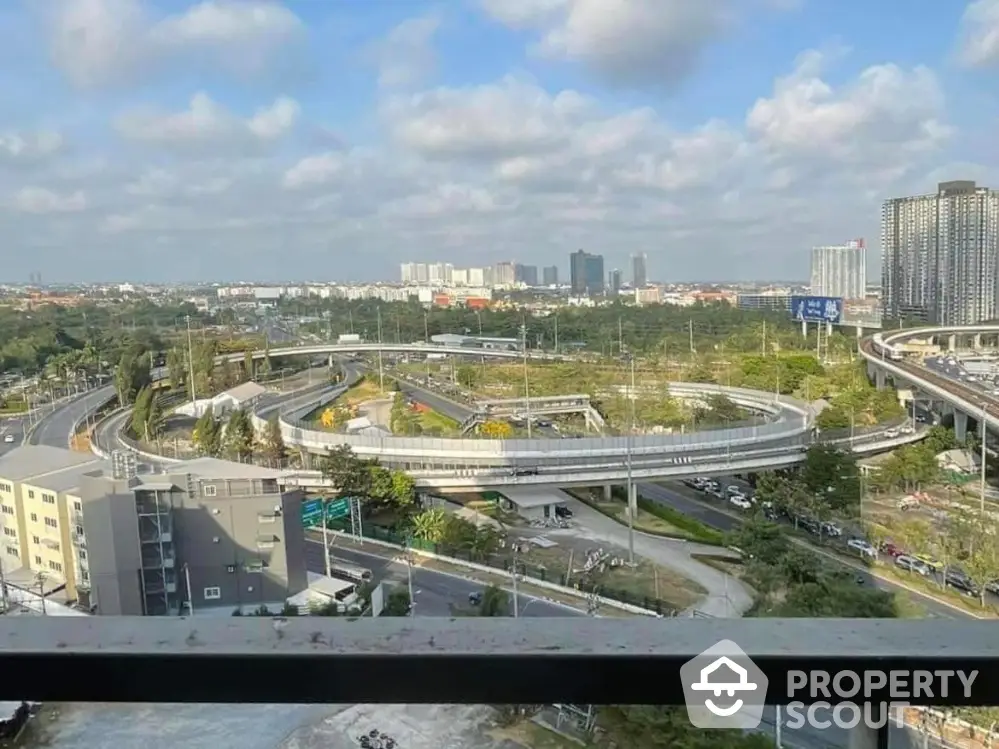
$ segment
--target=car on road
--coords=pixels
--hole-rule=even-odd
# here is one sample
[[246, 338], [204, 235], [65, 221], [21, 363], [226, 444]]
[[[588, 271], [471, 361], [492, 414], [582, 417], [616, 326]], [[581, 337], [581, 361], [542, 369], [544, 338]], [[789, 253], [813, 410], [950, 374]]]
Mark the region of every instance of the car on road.
[[923, 576], [929, 576], [931, 572], [930, 568], [924, 563], [915, 557], [907, 555], [900, 555], [895, 560], [895, 565], [901, 569], [919, 574]]
[[729, 497], [729, 502], [733, 505], [743, 510], [747, 510], [752, 508], [752, 502], [742, 495], [733, 495]]
[[903, 555], [904, 551], [898, 546], [892, 542], [886, 541], [881, 546], [881, 552], [893, 558]]
[[857, 552], [863, 556], [872, 559], [876, 559], [878, 554], [876, 548], [864, 539], [852, 538], [847, 541], [847, 547]]
[[4, 442], [10, 444], [8, 443], [12, 443], [16, 440], [15, 439], [13, 434], [8, 434], [4, 436]]
[[945, 566], [942, 562], [928, 555], [914, 554], [913, 557], [924, 564], [933, 572], [937, 572], [943, 570]]

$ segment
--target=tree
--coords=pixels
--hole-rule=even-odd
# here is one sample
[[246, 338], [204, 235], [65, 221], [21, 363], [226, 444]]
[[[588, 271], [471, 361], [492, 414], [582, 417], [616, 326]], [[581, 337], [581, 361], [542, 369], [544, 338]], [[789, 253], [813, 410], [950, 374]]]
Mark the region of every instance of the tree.
[[132, 404], [140, 391], [151, 384], [151, 361], [148, 354], [139, 354], [134, 349], [126, 351], [122, 354], [115, 372], [115, 384], [120, 403], [124, 405]]
[[834, 406], [830, 405], [820, 411], [816, 419], [816, 424], [820, 430], [827, 430], [847, 428], [851, 426], [851, 417], [850, 413], [840, 406]]
[[489, 585], [483, 590], [480, 602], [477, 608], [478, 615], [484, 617], [506, 617], [510, 615], [511, 605], [512, 601], [510, 595], [504, 590], [495, 585]]
[[281, 466], [287, 454], [287, 450], [283, 437], [278, 416], [274, 415], [268, 421], [260, 440], [261, 452], [270, 465]]
[[242, 409], [236, 409], [230, 415], [225, 427], [224, 438], [224, 451], [231, 459], [243, 462], [249, 460], [253, 455], [255, 436], [255, 431], [248, 413]]
[[854, 456], [828, 444], [817, 444], [809, 448], [800, 473], [801, 479], [808, 491], [817, 497], [822, 497], [822, 504], [834, 512], [856, 514], [859, 510], [861, 488], [859, 470]]
[[171, 386], [174, 391], [181, 391], [187, 387], [188, 375], [188, 369], [187, 356], [182, 349], [175, 347], [167, 351], [166, 365]]
[[326, 456], [321, 459], [319, 466], [322, 476], [332, 484], [334, 488], [335, 498], [368, 498], [371, 492], [372, 474], [370, 468], [375, 462], [359, 458], [353, 451], [349, 445], [340, 445], [330, 449]]
[[426, 542], [437, 545], [444, 541], [448, 517], [448, 513], [439, 508], [432, 508], [412, 517], [412, 529], [414, 537]]
[[404, 617], [410, 615], [411, 603], [408, 591], [403, 589], [394, 589], [389, 594], [386, 599], [380, 616], [391, 617]]
[[740, 420], [743, 415], [741, 409], [730, 399], [726, 396], [720, 393], [710, 395], [706, 400], [707, 409], [713, 419], [719, 422], [726, 423], [734, 422]]
[[491, 420], [483, 423], [479, 429], [481, 436], [493, 439], [508, 439], [512, 436], [513, 432], [512, 426], [508, 422], [504, 421]]
[[639, 747], [649, 749], [773, 749], [773, 737], [761, 733], [747, 733], [740, 731], [706, 731], [695, 728], [690, 723], [685, 709], [676, 707], [625, 705], [614, 705], [601, 709], [601, 723], [613, 744], [622, 747]]
[[479, 370], [470, 365], [464, 365], [456, 369], [456, 379], [459, 384], [469, 389], [473, 389], [479, 381]]
[[222, 452], [222, 427], [220, 421], [215, 418], [213, 408], [209, 405], [196, 423], [192, 435], [192, 440], [202, 454], [211, 457], [218, 457]]
[[999, 542], [995, 536], [999, 529], [991, 519], [978, 513], [966, 513], [956, 520], [956, 527], [951, 531], [962, 546], [963, 555], [962, 567], [979, 592], [980, 605], [985, 606], [986, 586], [999, 579]]
[[151, 410], [154, 399], [152, 389], [147, 387], [139, 391], [135, 398], [133, 405], [131, 419], [131, 431], [140, 439], [148, 440], [148, 417]]

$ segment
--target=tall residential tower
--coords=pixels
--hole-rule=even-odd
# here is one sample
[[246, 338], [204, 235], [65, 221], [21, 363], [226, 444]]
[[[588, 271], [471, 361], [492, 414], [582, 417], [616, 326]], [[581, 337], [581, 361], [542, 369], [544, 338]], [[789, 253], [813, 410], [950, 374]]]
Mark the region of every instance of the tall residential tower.
[[821, 246], [812, 248], [811, 269], [811, 295], [817, 296], [837, 297], [847, 299], [861, 299], [865, 297], [866, 283], [866, 250], [863, 238], [840, 245]]
[[942, 325], [974, 324], [996, 318], [999, 307], [997, 275], [999, 271], [999, 192], [963, 180], [940, 183], [936, 194], [890, 199], [884, 203], [882, 214], [882, 293], [885, 316], [894, 318], [911, 317]]

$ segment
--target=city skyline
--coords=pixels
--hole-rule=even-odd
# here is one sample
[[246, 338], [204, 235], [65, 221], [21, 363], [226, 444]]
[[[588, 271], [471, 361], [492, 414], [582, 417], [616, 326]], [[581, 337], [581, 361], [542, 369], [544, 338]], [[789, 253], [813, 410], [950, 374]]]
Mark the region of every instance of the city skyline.
[[609, 29], [584, 0], [526, 4], [520, 16], [496, 0], [454, 4], [328, 4], [297, 1], [226, 3], [188, 0], [58, 0], [12, 5], [0, 25], [10, 55], [5, 100], [19, 103], [0, 112], [0, 193], [10, 278], [90, 281], [115, 277], [148, 280], [286, 277], [297, 266], [321, 277], [368, 280], [388, 278], [405, 256], [430, 256], [478, 267], [499, 256], [528, 256], [539, 267], [563, 262], [567, 248], [593, 247], [629, 277], [628, 255], [645, 252], [660, 278], [747, 280], [773, 275], [807, 277], [808, 248], [841, 236], [876, 236], [881, 202], [958, 176], [996, 185], [999, 160], [987, 144], [999, 113], [978, 70], [996, 61], [988, 1], [934, 5], [910, 15], [897, 0], [878, 7], [901, 31], [888, 40], [872, 37], [870, 18], [848, 11], [831, 20], [813, 3], [763, 3], [758, 14], [708, 4], [681, 15], [646, 13], [650, 0], [624, 0]]

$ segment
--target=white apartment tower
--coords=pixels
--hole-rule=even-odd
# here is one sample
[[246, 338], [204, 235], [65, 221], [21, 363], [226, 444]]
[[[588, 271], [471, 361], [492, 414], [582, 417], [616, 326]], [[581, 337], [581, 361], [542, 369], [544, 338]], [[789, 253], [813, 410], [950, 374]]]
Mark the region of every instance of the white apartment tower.
[[895, 318], [911, 317], [942, 325], [967, 325], [995, 319], [999, 314], [999, 192], [963, 180], [940, 183], [936, 194], [890, 199], [882, 207], [882, 293], [885, 316]]
[[861, 299], [865, 298], [866, 282], [866, 247], [863, 239], [856, 239], [841, 245], [820, 246], [812, 248], [811, 267], [811, 295], [816, 296], [836, 297], [846, 299]]

